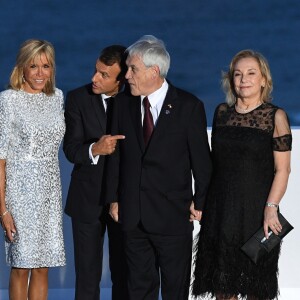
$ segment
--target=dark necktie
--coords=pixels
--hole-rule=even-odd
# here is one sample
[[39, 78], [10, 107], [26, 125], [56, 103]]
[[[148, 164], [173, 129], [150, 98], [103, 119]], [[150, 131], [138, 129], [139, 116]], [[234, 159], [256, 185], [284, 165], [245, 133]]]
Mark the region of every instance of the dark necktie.
[[145, 145], [147, 145], [149, 141], [154, 127], [153, 122], [153, 118], [150, 109], [150, 105], [149, 101], [147, 97], [146, 96], [143, 100], [144, 111], [143, 128], [143, 133]]
[[104, 100], [106, 104], [106, 113], [108, 116], [111, 112], [113, 100], [113, 97], [107, 97], [109, 98], [105, 98]]
[[114, 98], [112, 97], [110, 97], [105, 99], [106, 105], [106, 133], [110, 133], [111, 129], [112, 114], [113, 104]]

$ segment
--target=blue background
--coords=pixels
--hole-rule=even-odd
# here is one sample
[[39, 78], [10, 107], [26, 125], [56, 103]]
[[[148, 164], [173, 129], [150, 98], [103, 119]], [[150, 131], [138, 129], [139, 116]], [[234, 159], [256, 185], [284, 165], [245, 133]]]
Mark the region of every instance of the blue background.
[[[46, 39], [53, 43], [56, 50], [57, 76], [57, 86], [65, 93], [69, 90], [89, 82], [93, 74], [95, 62], [101, 49], [111, 44], [123, 44], [127, 47], [144, 34], [152, 34], [164, 40], [171, 57], [171, 66], [168, 78], [175, 85], [193, 93], [203, 100], [207, 111], [208, 125], [211, 124], [214, 109], [218, 103], [225, 101], [220, 87], [221, 71], [226, 70], [234, 54], [243, 49], [251, 48], [263, 53], [269, 61], [274, 81], [273, 102], [287, 110], [292, 126], [300, 126], [300, 106], [298, 102], [298, 90], [300, 83], [300, 41], [299, 37], [300, 27], [300, 3], [296, 0], [256, 0], [244, 1], [232, 0], [228, 1], [220, 0], [212, 1], [194, 0], [187, 1], [171, 0], [96, 0], [75, 1], [67, 0], [14, 0], [8, 1], [0, 0], [0, 90], [5, 89], [20, 44], [25, 40], [31, 38]], [[74, 288], [73, 249], [69, 217], [64, 216], [64, 227], [67, 256], [67, 267], [50, 269], [49, 288]], [[0, 289], [8, 288], [8, 276], [9, 270], [5, 265], [3, 237], [0, 237]], [[72, 166], [66, 160], [62, 152], [60, 152], [63, 188], [63, 201], [65, 201]], [[109, 273], [105, 267], [102, 283], [103, 287], [110, 287]], [[107, 266], [107, 256], [105, 256], [105, 266]]]

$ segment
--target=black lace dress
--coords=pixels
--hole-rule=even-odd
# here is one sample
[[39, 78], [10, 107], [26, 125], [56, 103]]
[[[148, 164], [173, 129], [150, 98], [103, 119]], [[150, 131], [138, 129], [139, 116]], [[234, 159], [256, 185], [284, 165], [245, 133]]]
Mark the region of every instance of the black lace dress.
[[274, 178], [274, 164], [273, 151], [290, 151], [292, 139], [288, 119], [284, 111], [269, 103], [265, 103], [248, 113], [244, 114], [237, 113], [234, 106], [230, 107], [226, 104], [222, 104], [217, 107], [214, 118], [212, 134], [212, 155], [214, 171], [203, 215], [199, 237], [196, 246], [194, 277], [192, 291], [194, 296], [201, 295], [204, 300], [219, 294], [228, 297], [236, 295], [243, 297], [248, 296], [257, 299], [275, 299], [278, 294], [278, 283], [277, 278], [280, 247], [276, 247], [257, 266], [241, 252], [240, 248], [263, 224], [264, 207]]

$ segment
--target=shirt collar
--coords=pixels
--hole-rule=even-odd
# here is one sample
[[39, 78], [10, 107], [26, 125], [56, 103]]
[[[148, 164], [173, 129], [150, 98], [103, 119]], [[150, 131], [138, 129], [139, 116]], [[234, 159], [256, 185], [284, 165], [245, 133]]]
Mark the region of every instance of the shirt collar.
[[[151, 107], [155, 107], [163, 98], [164, 101], [168, 88], [168, 84], [166, 80], [164, 78], [164, 81], [161, 87], [154, 92], [152, 94], [148, 95], [148, 99], [150, 103]], [[141, 95], [141, 96], [141, 101], [143, 101], [143, 99], [147, 96]]]
[[113, 96], [109, 96], [105, 94], [101, 94], [102, 99], [105, 100], [108, 98], [111, 98]]

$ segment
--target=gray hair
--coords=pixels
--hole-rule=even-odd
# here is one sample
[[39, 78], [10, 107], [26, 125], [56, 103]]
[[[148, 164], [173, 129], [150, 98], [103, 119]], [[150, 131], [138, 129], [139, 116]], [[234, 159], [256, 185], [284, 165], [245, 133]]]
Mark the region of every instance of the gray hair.
[[165, 78], [169, 69], [170, 65], [170, 56], [166, 49], [163, 41], [158, 39], [152, 35], [143, 35], [140, 39], [126, 49], [128, 56], [139, 56], [142, 60], [144, 64], [147, 68], [156, 65], [159, 67], [161, 77]]

